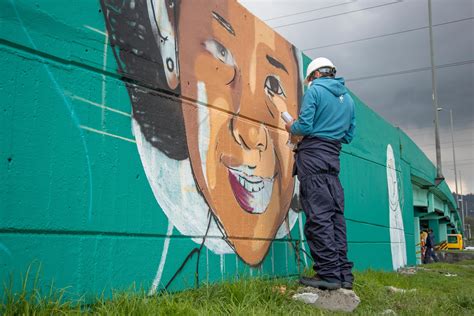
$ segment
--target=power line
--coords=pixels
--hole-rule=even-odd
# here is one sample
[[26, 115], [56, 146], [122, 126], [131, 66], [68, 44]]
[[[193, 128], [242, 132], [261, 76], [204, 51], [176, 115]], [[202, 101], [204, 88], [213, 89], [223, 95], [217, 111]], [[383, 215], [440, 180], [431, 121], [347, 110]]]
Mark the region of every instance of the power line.
[[[417, 146], [420, 148], [426, 151], [432, 151], [436, 149], [437, 148], [432, 148], [428, 146]], [[467, 144], [458, 146], [455, 145], [456, 148], [466, 148], [464, 147], [474, 148], [474, 146], [470, 144]], [[448, 150], [449, 150], [449, 148], [445, 149]], [[435, 144], [431, 145], [434, 146], [434, 145]]]
[[[455, 144], [459, 144], [474, 143], [474, 137], [470, 137], [466, 139], [458, 139], [455, 143]], [[450, 144], [452, 143], [451, 139], [442, 139], [442, 143], [440, 144]], [[421, 146], [434, 145], [434, 143], [425, 143], [422, 145]], [[419, 146], [421, 145], [417, 145]]]
[[[464, 142], [459, 142], [455, 143], [455, 147], [458, 148], [466, 147], [470, 146], [474, 148], [474, 142], [470, 141], [462, 141]], [[434, 146], [436, 144], [432, 143], [428, 143], [424, 144], [420, 144], [422, 145], [417, 144], [418, 147], [422, 147], [422, 148]], [[451, 145], [451, 142], [444, 142], [439, 145]]]
[[[466, 141], [465, 142], [459, 143], [455, 143], [455, 148], [459, 148], [470, 147], [474, 149], [474, 142]], [[423, 149], [430, 151], [435, 149], [431, 147], [435, 145], [434, 143], [420, 145], [415, 143], [417, 146]], [[451, 142], [443, 142], [445, 143], [441, 143], [441, 145], [447, 145], [451, 146], [452, 145]], [[447, 150], [450, 148], [444, 148]]]
[[[472, 137], [470, 137], [466, 139], [460, 139], [456, 141], [455, 140], [455, 144], [459, 144], [474, 143], [474, 138]], [[443, 139], [441, 144], [451, 144], [452, 142], [451, 140]], [[435, 143], [424, 143], [423, 146], [426, 145], [432, 145]]]
[[[314, 47], [312, 48], [303, 49], [303, 51], [309, 51], [318, 49], [331, 47], [343, 45], [347, 44], [352, 43], [360, 42], [370, 40], [386, 37], [411, 32], [425, 29], [429, 29], [429, 26], [423, 26], [425, 27], [420, 27], [401, 31], [374, 36], [369, 37], [355, 40], [348, 41], [332, 44]], [[470, 17], [468, 18], [467, 18], [441, 23], [433, 25], [433, 27], [441, 26], [456, 23], [474, 19], [474, 17]]]
[[[400, 129], [406, 133], [409, 132], [410, 134], [410, 136], [416, 136], [429, 134], [433, 132], [430, 127], [418, 128], [408, 129], [400, 127]], [[469, 127], [471, 126], [467, 127], [459, 128], [455, 129], [455, 132], [464, 131], [462, 130], [472, 129], [474, 132], [474, 127]], [[457, 121], [456, 124], [460, 124], [467, 121], [472, 122], [472, 119], [470, 118], [467, 120]], [[412, 133], [410, 132], [412, 131], [417, 131], [419, 130], [426, 130], [422, 132]]]
[[[390, 76], [413, 73], [424, 71], [431, 70], [431, 67], [427, 66], [429, 67], [416, 68], [408, 70], [388, 73], [375, 75], [360, 77], [353, 78], [345, 80], [347, 82], [364, 80]], [[471, 64], [474, 63], [474, 60], [466, 60], [466, 61], [451, 63], [435, 66], [436, 69], [453, 67], [467, 64]]]
[[268, 19], [264, 19], [265, 22], [277, 19], [293, 16], [304, 14], [306, 13], [319, 11], [330, 8], [336, 7], [353, 3], [358, 0], [351, 0], [351, 1], [339, 4], [333, 5], [328, 6], [310, 10], [304, 11], [302, 11], [295, 13], [285, 15], [274, 17]]
[[[465, 162], [474, 161], [474, 158], [468, 158], [470, 159], [464, 159], [458, 161], [460, 162]], [[447, 162], [452, 163], [453, 161], [452, 160], [448, 160]]]
[[[457, 161], [456, 160], [456, 164], [463, 165], [469, 165], [474, 164], [474, 159], [465, 159], [467, 160]], [[448, 165], [453, 164], [453, 161], [443, 161], [443, 163], [446, 163]]]
[[372, 9], [386, 6], [399, 3], [403, 1], [404, 0], [396, 0], [395, 2], [385, 3], [387, 4], [378, 5], [361, 9], [349, 11], [342, 13], [331, 15], [321, 17], [312, 19], [295, 22], [281, 25], [272, 27], [275, 28], [273, 29], [284, 27], [300, 24], [301, 24], [313, 21], [325, 19], [344, 15], [368, 10]]

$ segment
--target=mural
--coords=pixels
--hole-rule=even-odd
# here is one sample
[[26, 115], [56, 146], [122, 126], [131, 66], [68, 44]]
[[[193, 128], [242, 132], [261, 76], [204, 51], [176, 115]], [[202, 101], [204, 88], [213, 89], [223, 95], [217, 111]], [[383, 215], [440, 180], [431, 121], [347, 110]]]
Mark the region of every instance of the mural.
[[406, 266], [407, 262], [407, 257], [405, 235], [402, 213], [399, 200], [399, 195], [398, 184], [394, 154], [390, 143], [387, 147], [387, 160], [386, 164], [387, 176], [387, 182], [389, 201], [389, 212], [390, 236], [392, 260], [393, 269], [396, 270], [401, 267]]
[[[286, 276], [299, 274], [303, 266], [312, 265], [303, 238], [303, 214], [293, 212], [298, 183], [288, 175], [293, 161], [279, 114], [284, 108], [295, 117], [301, 92], [301, 59], [309, 60], [234, 1], [169, 1], [121, 0], [75, 1], [73, 6], [58, 6], [55, 1], [12, 1], [2, 2], [0, 65], [4, 72], [0, 96], [0, 134], [0, 175], [0, 279], [10, 282], [12, 275], [17, 281], [13, 289], [23, 290], [22, 276], [32, 266], [41, 265], [41, 285], [49, 291], [52, 279], [56, 288], [67, 288], [71, 298], [109, 296], [113, 290], [129, 288], [131, 284], [148, 289], [150, 294], [164, 290], [175, 291], [243, 276]], [[442, 212], [451, 219], [450, 225], [460, 232], [461, 225], [454, 200], [446, 183], [425, 189], [424, 185], [433, 184], [436, 171], [432, 163], [406, 134], [390, 125], [354, 96], [359, 125], [358, 136], [341, 154], [343, 172], [341, 178], [345, 191], [350, 258], [357, 270], [372, 269], [390, 270], [406, 263], [412, 265], [416, 263], [415, 207], [425, 207], [429, 216]], [[437, 225], [436, 235], [441, 236], [446, 225]]]
[[286, 144], [288, 137], [279, 113], [286, 111], [296, 118], [302, 91], [301, 53], [257, 18], [249, 14], [235, 1], [182, 1], [160, 0], [113, 1], [103, 0], [101, 2], [111, 43], [120, 72], [126, 82], [133, 110], [131, 124], [143, 166], [157, 202], [173, 226], [183, 235], [191, 236], [196, 243], [202, 243], [216, 254], [235, 253], [247, 264], [254, 266], [262, 262], [273, 239], [284, 237], [294, 225], [298, 215], [292, 210], [297, 195], [295, 181], [292, 177], [293, 154]]

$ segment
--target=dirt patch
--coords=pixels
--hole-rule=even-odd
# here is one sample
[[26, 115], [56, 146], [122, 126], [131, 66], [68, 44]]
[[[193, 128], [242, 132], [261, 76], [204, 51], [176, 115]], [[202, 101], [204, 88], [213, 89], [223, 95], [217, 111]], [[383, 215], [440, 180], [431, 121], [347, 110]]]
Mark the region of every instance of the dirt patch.
[[350, 290], [342, 289], [331, 291], [322, 290], [310, 287], [302, 287], [298, 289], [297, 294], [293, 295], [293, 299], [301, 301], [305, 303], [310, 304], [316, 307], [333, 311], [338, 311], [351, 312], [355, 310], [360, 302], [360, 298], [356, 295], [354, 291]]

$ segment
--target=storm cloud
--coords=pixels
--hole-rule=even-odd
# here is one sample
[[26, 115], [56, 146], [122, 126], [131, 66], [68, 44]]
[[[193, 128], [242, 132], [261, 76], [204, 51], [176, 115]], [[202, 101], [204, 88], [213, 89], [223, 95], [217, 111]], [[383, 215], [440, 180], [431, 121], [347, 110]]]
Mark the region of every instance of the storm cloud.
[[[412, 138], [431, 160], [435, 162], [434, 119], [430, 58], [428, 0], [343, 0], [339, 1], [289, 0], [270, 1], [240, 0], [242, 4], [312, 58], [322, 56], [330, 58], [338, 68], [338, 75], [345, 77], [348, 87], [369, 106], [394, 125], [400, 127]], [[432, 0], [433, 37], [438, 101], [438, 106], [444, 108], [439, 113], [443, 171], [450, 188], [455, 191], [449, 110], [453, 111], [454, 129], [457, 169], [462, 172], [463, 193], [474, 192], [474, 0]]]

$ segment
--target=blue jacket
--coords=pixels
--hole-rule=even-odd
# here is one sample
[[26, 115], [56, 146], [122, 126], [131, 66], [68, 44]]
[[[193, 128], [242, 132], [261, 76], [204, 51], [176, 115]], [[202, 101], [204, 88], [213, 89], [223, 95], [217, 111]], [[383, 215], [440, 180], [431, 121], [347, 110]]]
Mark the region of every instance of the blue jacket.
[[291, 133], [295, 135], [310, 136], [316, 136], [327, 139], [338, 140], [344, 143], [350, 143], [354, 137], [355, 123], [354, 102], [344, 84], [344, 78], [320, 78], [313, 81], [304, 96], [298, 119], [294, 123], [291, 128]]

